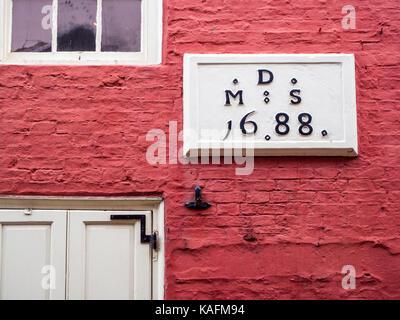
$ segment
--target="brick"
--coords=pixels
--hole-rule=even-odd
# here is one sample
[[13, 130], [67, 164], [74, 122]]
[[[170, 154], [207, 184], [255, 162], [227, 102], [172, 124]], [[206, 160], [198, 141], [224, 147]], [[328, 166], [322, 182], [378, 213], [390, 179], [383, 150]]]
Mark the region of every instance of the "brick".
[[[398, 108], [400, 89], [399, 21], [400, 5], [396, 0], [378, 1], [318, 1], [312, 0], [282, 1], [164, 0], [164, 21], [163, 64], [155, 66], [22, 66], [0, 65], [0, 195], [83, 196], [143, 196], [162, 195], [165, 199], [166, 254], [165, 297], [171, 299], [400, 299], [400, 237], [399, 233], [400, 183], [400, 120]], [[182, 81], [183, 53], [355, 53], [359, 142], [359, 157], [352, 159], [321, 157], [275, 157], [256, 158], [254, 173], [249, 176], [235, 176], [235, 165], [175, 164], [151, 165], [146, 162], [146, 151], [152, 142], [146, 141], [146, 132], [158, 127], [168, 133], [169, 121], [178, 121], [178, 131], [182, 129], [183, 116]], [[184, 208], [184, 202], [193, 201], [195, 185], [203, 186], [203, 200], [211, 202], [212, 208], [200, 212]], [[346, 291], [341, 288], [341, 267], [353, 264], [357, 271], [357, 289]], [[348, 3], [356, 7], [357, 27], [354, 31], [341, 29], [342, 7]]]

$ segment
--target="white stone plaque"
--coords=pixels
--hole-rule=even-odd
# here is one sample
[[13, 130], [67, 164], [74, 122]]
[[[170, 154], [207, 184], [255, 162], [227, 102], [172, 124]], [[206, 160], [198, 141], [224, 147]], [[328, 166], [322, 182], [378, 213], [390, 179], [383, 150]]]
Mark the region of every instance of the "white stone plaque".
[[210, 155], [227, 152], [225, 150], [254, 149], [255, 156], [357, 156], [357, 130], [354, 57], [352, 54], [245, 54], [186, 54], [184, 58], [184, 152], [186, 156], [195, 156], [210, 152]]

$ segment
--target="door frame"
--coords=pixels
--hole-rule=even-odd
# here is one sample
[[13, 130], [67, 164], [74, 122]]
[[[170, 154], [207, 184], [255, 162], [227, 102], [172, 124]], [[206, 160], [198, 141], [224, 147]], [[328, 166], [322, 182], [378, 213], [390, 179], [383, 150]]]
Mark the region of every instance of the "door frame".
[[157, 250], [153, 250], [152, 269], [152, 300], [164, 300], [165, 263], [164, 234], [164, 202], [162, 197], [64, 197], [42, 196], [0, 196], [0, 209], [31, 209], [54, 210], [97, 210], [102, 211], [106, 210], [115, 211], [152, 211], [153, 215], [153, 232], [157, 232]]

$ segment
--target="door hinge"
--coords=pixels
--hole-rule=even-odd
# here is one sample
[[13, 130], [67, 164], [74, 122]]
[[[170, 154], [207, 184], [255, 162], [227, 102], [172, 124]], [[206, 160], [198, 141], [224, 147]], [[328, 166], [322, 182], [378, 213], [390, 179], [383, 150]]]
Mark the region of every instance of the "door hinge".
[[140, 220], [141, 239], [141, 243], [150, 243], [153, 249], [156, 250], [157, 248], [157, 236], [156, 232], [154, 232], [150, 235], [146, 235], [146, 216], [144, 215], [111, 215], [110, 218], [112, 220]]

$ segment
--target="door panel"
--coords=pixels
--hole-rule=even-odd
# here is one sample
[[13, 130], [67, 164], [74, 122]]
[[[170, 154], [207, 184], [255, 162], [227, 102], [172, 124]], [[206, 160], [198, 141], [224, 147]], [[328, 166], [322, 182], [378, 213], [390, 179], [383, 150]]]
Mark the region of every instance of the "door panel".
[[25, 215], [23, 210], [0, 210], [0, 299], [65, 299], [65, 258], [66, 236], [66, 211], [53, 211], [33, 210], [31, 215]]
[[140, 220], [130, 220], [110, 221], [111, 214], [119, 215], [140, 214], [146, 214], [146, 231], [148, 235], [151, 231], [151, 212], [79, 211], [70, 211], [70, 219], [68, 289], [68, 298], [73, 299], [151, 299], [151, 249], [149, 243], [140, 243]]
[[133, 282], [134, 268], [133, 268], [135, 241], [138, 235], [135, 235], [135, 230], [134, 225], [86, 225], [86, 239], [85, 262], [86, 266], [85, 270], [86, 274], [85, 285], [86, 290], [85, 295], [85, 299], [133, 299]]

